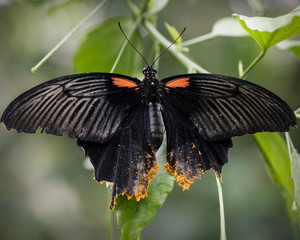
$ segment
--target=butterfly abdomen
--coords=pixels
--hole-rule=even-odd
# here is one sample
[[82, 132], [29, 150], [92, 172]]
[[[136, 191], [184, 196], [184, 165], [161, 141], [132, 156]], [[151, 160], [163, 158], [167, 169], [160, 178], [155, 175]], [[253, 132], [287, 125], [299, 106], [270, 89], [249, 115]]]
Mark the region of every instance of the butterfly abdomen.
[[150, 102], [149, 104], [149, 108], [150, 132], [151, 141], [154, 148], [154, 150], [159, 150], [157, 149], [161, 146], [163, 139], [163, 126], [160, 109], [158, 103], [154, 103]]

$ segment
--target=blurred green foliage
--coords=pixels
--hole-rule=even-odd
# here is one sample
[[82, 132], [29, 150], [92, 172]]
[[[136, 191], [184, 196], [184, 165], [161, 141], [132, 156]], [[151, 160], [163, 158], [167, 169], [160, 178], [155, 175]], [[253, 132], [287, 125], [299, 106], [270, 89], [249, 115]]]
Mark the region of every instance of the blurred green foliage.
[[[125, 32], [128, 32], [132, 26], [132, 21], [128, 18], [113, 18], [106, 21], [97, 26], [93, 31], [89, 32], [85, 40], [81, 44], [74, 58], [74, 64], [77, 71], [82, 72], [110, 72], [116, 58], [124, 42], [124, 38], [122, 36], [116, 37], [121, 33], [117, 23], [121, 22]], [[114, 72], [135, 76], [141, 72], [140, 70], [142, 67], [140, 57], [133, 48], [126, 48], [126, 50], [121, 58], [121, 59]], [[137, 48], [141, 48], [141, 38], [137, 33], [131, 38]], [[127, 60], [131, 58], [131, 62]]]
[[[105, 218], [108, 206], [106, 188], [93, 180], [93, 172], [84, 167], [84, 154], [76, 145], [74, 139], [38, 134], [34, 135], [16, 134], [15, 130], [9, 133], [0, 129], [0, 239], [106, 239], [106, 227]], [[94, 1], [58, 1], [61, 5], [49, 14], [49, 7], [29, 5], [21, 1], [0, 5], [0, 83], [0, 113], [2, 113], [9, 102], [19, 94], [39, 83], [58, 76], [74, 73], [72, 62], [75, 52], [75, 66], [81, 71], [109, 71], [114, 60], [104, 59], [112, 52], [117, 53], [123, 38], [121, 34], [107, 45], [97, 47], [91, 51], [109, 51], [100, 59], [94, 59], [95, 65], [78, 68], [77, 63], [91, 57], [89, 52], [81, 52], [80, 46], [90, 29], [95, 29], [89, 34], [97, 34], [98, 25], [100, 21], [116, 16], [131, 16], [123, 1], [117, 0], [95, 16], [56, 53], [46, 63], [36, 74], [32, 75], [29, 70], [42, 57], [75, 25], [95, 7]], [[223, 187], [228, 239], [292, 239], [292, 232], [285, 206], [284, 200], [267, 175], [262, 157], [250, 136], [234, 138], [234, 147], [229, 154], [229, 162], [223, 169]], [[163, 207], [159, 209], [154, 219], [143, 231], [143, 239], [219, 239], [219, 210], [216, 185], [213, 173], [207, 173], [193, 184], [190, 190], [183, 192], [176, 184]], [[250, 16], [255, 14], [249, 4], [231, 0], [226, 1], [192, 0], [184, 1], [172, 0], [158, 15], [158, 28], [164, 35], [169, 36], [163, 24], [167, 22], [179, 29], [187, 28], [183, 41], [209, 33], [217, 20], [235, 12]], [[299, 108], [299, 60], [289, 52], [272, 48], [259, 64], [248, 75], [248, 80], [259, 84], [273, 91], [288, 102], [293, 109]], [[241, 58], [244, 65], [248, 65], [259, 53], [259, 48], [251, 38], [218, 38], [213, 40], [191, 46], [189, 54], [199, 63], [211, 72], [234, 76], [238, 76], [238, 62]], [[187, 72], [185, 68], [167, 52], [160, 60], [159, 78]], [[297, 1], [282, 2], [270, 5], [263, 3], [265, 14], [272, 16], [282, 15], [294, 9]], [[143, 39], [131, 39], [148, 59], [153, 43], [141, 28]], [[116, 69], [116, 72], [130, 75], [135, 74], [142, 61], [137, 54], [133, 70], [123, 58], [124, 68]], [[295, 147], [300, 149], [299, 130], [291, 132]], [[114, 229], [113, 239], [120, 239], [120, 230]], [[126, 54], [134, 54], [133, 50], [128, 47]], [[110, 32], [107, 28], [106, 34], [100, 37], [109, 37]], [[97, 70], [97, 61], [101, 67], [106, 63], [105, 67]], [[118, 31], [117, 25], [110, 31]]]

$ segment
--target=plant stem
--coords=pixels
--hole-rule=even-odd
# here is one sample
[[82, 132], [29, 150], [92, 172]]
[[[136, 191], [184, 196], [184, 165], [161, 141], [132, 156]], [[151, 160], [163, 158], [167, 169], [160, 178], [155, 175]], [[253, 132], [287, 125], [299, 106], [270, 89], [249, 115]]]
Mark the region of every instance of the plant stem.
[[220, 240], [226, 240], [226, 235], [225, 222], [225, 218], [224, 205], [223, 196], [222, 187], [219, 179], [217, 175], [218, 174], [215, 174], [217, 185], [218, 193], [219, 197], [220, 213]]
[[244, 78], [253, 67], [263, 58], [266, 53], [266, 50], [262, 50], [260, 53], [248, 67], [244, 72], [240, 78]]
[[299, 108], [295, 111], [294, 112], [295, 114], [298, 119], [300, 119], [300, 108]]
[[185, 47], [193, 45], [197, 43], [204, 42], [212, 39], [217, 37], [217, 35], [216, 35], [211, 32], [211, 33], [206, 34], [192, 39], [186, 41], [181, 44], [180, 45], [180, 46]]
[[56, 52], [71, 36], [91, 17], [100, 9], [101, 9], [108, 0], [104, 0], [96, 6], [93, 10], [72, 29], [59, 43], [42, 58], [35, 66], [31, 68], [31, 72], [34, 73], [37, 71], [40, 66]]
[[[114, 219], [114, 212], [112, 211], [106, 211], [106, 240], [112, 240], [113, 233]], [[111, 195], [109, 191], [107, 191], [108, 194], [107, 195], [108, 203], [110, 203], [111, 199]]]
[[142, 240], [142, 233], [141, 230], [138, 236], [137, 240]]
[[[169, 49], [171, 54], [176, 58], [188, 69], [192, 68], [201, 73], [208, 73], [208, 71], [197, 64], [191, 60], [181, 52], [177, 50], [176, 46], [171, 46]], [[146, 19], [143, 23], [143, 25], [153, 38], [155, 38], [163, 47], [168, 48], [171, 44], [171, 42], [166, 39], [152, 24], [152, 23], [147, 20]]]
[[[112, 69], [111, 67], [110, 73], [113, 73], [117, 65], [118, 64], [120, 59], [124, 52], [126, 45], [127, 47], [128, 42], [129, 41], [125, 40], [122, 46], [114, 63]], [[131, 30], [127, 37], [128, 37], [129, 40], [133, 34], [136, 30], [141, 21], [141, 18], [137, 18], [137, 19], [134, 24], [134, 25]]]

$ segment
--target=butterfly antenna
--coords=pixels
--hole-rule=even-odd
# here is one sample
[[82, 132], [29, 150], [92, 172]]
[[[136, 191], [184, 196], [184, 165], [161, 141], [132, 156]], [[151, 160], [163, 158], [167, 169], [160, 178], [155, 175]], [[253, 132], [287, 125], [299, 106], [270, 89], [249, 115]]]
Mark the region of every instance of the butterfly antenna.
[[151, 67], [153, 67], [153, 66], [158, 59], [173, 45], [175, 44], [178, 39], [182, 36], [186, 29], [187, 28], [184, 28], [180, 35], [164, 50], [161, 54], [157, 57], [156, 58], [152, 64]]
[[145, 58], [144, 57], [137, 49], [130, 41], [127, 37], [122, 28], [120, 22], [118, 22], [119, 27], [124, 36], [128, 42], [135, 50], [142, 58], [149, 68], [149, 65]]

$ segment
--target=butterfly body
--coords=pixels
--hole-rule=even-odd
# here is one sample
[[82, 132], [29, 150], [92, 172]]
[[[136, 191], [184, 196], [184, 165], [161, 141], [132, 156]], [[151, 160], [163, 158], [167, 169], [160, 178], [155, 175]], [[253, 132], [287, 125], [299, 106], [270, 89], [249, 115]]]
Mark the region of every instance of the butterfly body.
[[221, 75], [209, 74], [186, 74], [169, 77], [159, 81], [156, 77], [156, 70], [150, 66], [142, 70], [145, 76], [143, 81], [120, 74], [100, 73], [87, 73], [71, 75], [57, 78], [41, 84], [20, 95], [8, 106], [1, 118], [7, 129], [13, 128], [20, 132], [35, 133], [38, 128], [49, 134], [61, 135], [65, 133], [71, 137], [77, 139], [77, 144], [84, 149], [94, 167], [96, 181], [106, 181], [112, 183], [112, 200], [110, 208], [113, 209], [116, 195], [125, 194], [130, 198], [134, 196], [138, 200], [146, 196], [150, 180], [159, 169], [156, 159], [155, 153], [162, 144], [165, 129], [167, 146], [166, 153], [167, 159], [166, 170], [175, 176], [180, 186], [187, 190], [196, 178], [200, 178], [203, 173], [211, 169], [221, 177], [222, 166], [228, 161], [228, 151], [232, 146], [231, 138], [249, 133], [269, 131], [287, 131], [298, 122], [294, 113], [286, 103], [273, 93], [255, 84], [236, 78]]
[[160, 108], [159, 103], [155, 102], [149, 102], [147, 106], [147, 108], [145, 112], [145, 118], [144, 116], [145, 122], [145, 131], [148, 141], [148, 142], [152, 147], [154, 151], [157, 151], [161, 145], [163, 140], [163, 125], [162, 121]]

